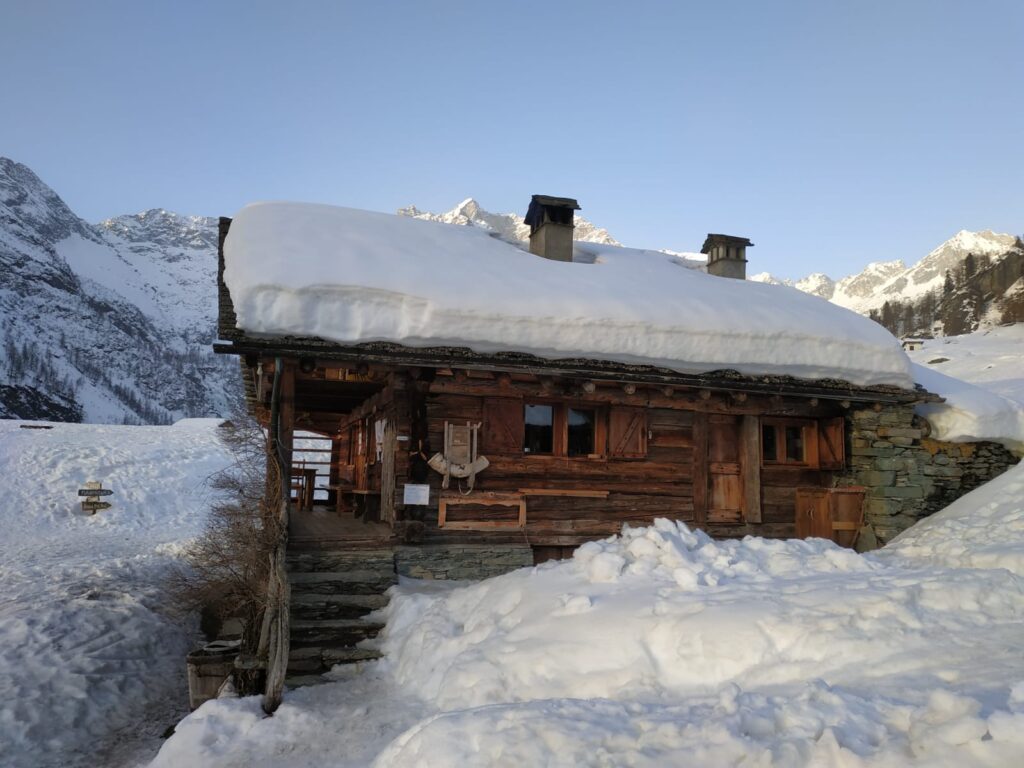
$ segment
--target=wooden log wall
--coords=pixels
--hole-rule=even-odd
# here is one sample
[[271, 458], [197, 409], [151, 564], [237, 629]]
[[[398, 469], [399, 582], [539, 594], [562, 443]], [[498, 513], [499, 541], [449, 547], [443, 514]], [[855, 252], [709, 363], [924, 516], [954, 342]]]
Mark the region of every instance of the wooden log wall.
[[[739, 401], [718, 397], [702, 397], [698, 392], [664, 394], [660, 389], [648, 392], [601, 386], [590, 392], [558, 385], [523, 378], [510, 380], [439, 377], [424, 389], [422, 424], [413, 419], [400, 425], [400, 431], [426, 432], [429, 451], [443, 448], [444, 422], [476, 424], [485, 421], [486, 399], [496, 396], [518, 400], [551, 398], [601, 409], [618, 405], [644, 407], [648, 432], [645, 458], [577, 458], [495, 453], [480, 445], [491, 465], [476, 478], [476, 490], [513, 493], [528, 488], [527, 523], [525, 531], [451, 531], [437, 528], [437, 504], [413, 514], [424, 518], [428, 541], [468, 541], [498, 538], [528, 542], [537, 547], [573, 546], [589, 539], [618, 533], [623, 523], [649, 524], [656, 516], [679, 520], [722, 537], [754, 534], [775, 537], [794, 536], [795, 488], [799, 485], [824, 485], [830, 481], [829, 473], [786, 467], [761, 469], [758, 492], [746, 495], [760, 505], [761, 522], [752, 514], [749, 521], [709, 522], [706, 513], [708, 502], [708, 420], [711, 414], [729, 413], [755, 415], [760, 411], [775, 415], [822, 416], [828, 411], [817, 403], [745, 398]], [[428, 473], [432, 502], [442, 492], [440, 474]], [[561, 495], [557, 491], [595, 491], [607, 492], [602, 498]], [[459, 491], [459, 479], [452, 478], [448, 493]], [[551, 496], [534, 492], [552, 490]]]
[[[335, 419], [339, 478], [375, 495], [377, 503], [394, 509], [378, 509], [381, 518], [398, 522], [422, 521], [421, 533], [428, 543], [516, 542], [557, 549], [619, 532], [623, 523], [647, 524], [657, 516], [678, 520], [722, 538], [751, 534], [773, 537], [793, 536], [796, 487], [831, 485], [832, 472], [789, 466], [762, 466], [753, 476], [758, 488], [744, 490], [744, 506], [756, 505], [757, 513], [738, 515], [707, 514], [715, 499], [709, 478], [724, 467], [710, 456], [722, 417], [734, 415], [742, 465], [758, 448], [757, 416], [825, 419], [841, 413], [839, 405], [810, 398], [733, 395], [703, 391], [590, 382], [516, 374], [451, 371], [392, 370], [373, 373], [382, 388], [347, 414]], [[448, 491], [441, 489], [442, 475], [424, 468], [424, 460], [443, 448], [445, 421], [455, 424], [494, 422], [495, 400], [502, 401], [509, 413], [521, 412], [523, 401], [547, 401], [595, 409], [601, 422], [599, 456], [580, 457], [523, 455], [512, 436], [501, 450], [494, 450], [492, 430], [482, 429], [480, 451], [491, 465], [476, 477], [476, 491], [510, 494], [528, 490], [525, 530], [453, 530], [437, 527], [439, 494], [466, 491], [466, 481], [452, 477]], [[633, 408], [644, 414], [646, 434], [620, 457], [611, 454], [612, 413], [620, 415]], [[381, 493], [383, 463], [376, 459], [374, 423], [383, 418], [394, 428], [394, 486]], [[401, 493], [405, 483], [429, 483], [431, 505], [405, 508]], [[364, 461], [348, 464], [350, 435], [363, 431]], [[454, 513], [465, 518], [473, 507]], [[636, 445], [642, 445], [643, 457], [637, 456]]]

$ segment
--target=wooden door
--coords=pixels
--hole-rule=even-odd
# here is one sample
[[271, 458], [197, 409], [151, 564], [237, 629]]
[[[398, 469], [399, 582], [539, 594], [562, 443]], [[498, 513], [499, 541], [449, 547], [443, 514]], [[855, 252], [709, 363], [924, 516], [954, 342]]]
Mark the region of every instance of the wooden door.
[[708, 476], [709, 480], [707, 522], [711, 524], [737, 524], [741, 522], [744, 496], [740, 457], [740, 419], [735, 415], [713, 414], [708, 416]]
[[796, 489], [796, 508], [795, 525], [797, 538], [819, 537], [828, 539], [832, 539], [832, 528], [829, 489], [809, 487]]

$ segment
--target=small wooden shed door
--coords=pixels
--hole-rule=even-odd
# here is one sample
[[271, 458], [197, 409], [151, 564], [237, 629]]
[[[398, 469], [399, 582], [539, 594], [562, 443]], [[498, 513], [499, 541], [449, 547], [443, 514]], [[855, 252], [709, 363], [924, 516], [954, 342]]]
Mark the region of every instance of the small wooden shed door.
[[796, 488], [796, 536], [800, 538], [817, 537], [831, 540], [842, 546], [851, 547], [855, 545], [858, 532], [863, 524], [863, 512], [865, 489], [858, 487], [836, 488], [810, 488]]
[[713, 414], [708, 417], [708, 464], [709, 486], [707, 522], [711, 524], [741, 523], [744, 492], [743, 491], [740, 458], [740, 422], [738, 416]]
[[832, 535], [828, 488], [796, 488], [796, 516], [795, 521], [797, 538], [807, 538], [814, 537], [831, 539]]

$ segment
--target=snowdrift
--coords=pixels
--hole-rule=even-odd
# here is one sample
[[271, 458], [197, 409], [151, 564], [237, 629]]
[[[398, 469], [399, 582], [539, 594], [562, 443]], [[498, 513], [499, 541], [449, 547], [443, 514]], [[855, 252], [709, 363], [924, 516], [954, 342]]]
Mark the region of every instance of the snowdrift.
[[[0, 763], [6, 768], [35, 768], [108, 765], [140, 758], [159, 744], [161, 733], [187, 710], [184, 658], [196, 639], [195, 623], [169, 612], [165, 579], [188, 541], [203, 529], [210, 500], [206, 479], [233, 460], [217, 438], [216, 420], [187, 420], [170, 427], [134, 427], [50, 423], [46, 429], [21, 429], [22, 422], [0, 420], [0, 475], [4, 480], [0, 519], [0, 704]], [[90, 516], [82, 514], [76, 490], [87, 480], [99, 480], [114, 491], [111, 508]]]
[[393, 591], [382, 643], [387, 657], [360, 671], [338, 669], [341, 682], [295, 692], [269, 721], [262, 719], [256, 700], [211, 701], [183, 722], [152, 765], [268, 766], [475, 766], [746, 765], [769, 766], [1002, 766], [1024, 764], [1024, 666], [1018, 648], [1024, 625], [1024, 578], [1003, 568], [1012, 560], [987, 555], [989, 526], [1001, 525], [1004, 549], [1024, 550], [1023, 467], [1017, 467], [936, 518], [964, 543], [961, 551], [943, 549], [943, 534], [930, 534], [927, 523], [910, 531], [890, 550], [864, 557], [826, 541], [718, 540], [665, 520], [581, 547], [569, 561], [551, 562], [471, 585], [405, 583]]
[[859, 385], [888, 384], [912, 388], [909, 361], [892, 335], [866, 318], [790, 288], [713, 277], [693, 269], [687, 259], [663, 253], [588, 244], [585, 259], [569, 264], [536, 257], [479, 229], [345, 208], [300, 203], [258, 203], [243, 208], [235, 217], [225, 243], [225, 281], [230, 290], [240, 329], [257, 336], [314, 336], [342, 343], [389, 341], [411, 346], [465, 346], [479, 352], [519, 351], [550, 358], [580, 357], [657, 365], [692, 374], [726, 368], [750, 374], [784, 374], [806, 378], [838, 378]]

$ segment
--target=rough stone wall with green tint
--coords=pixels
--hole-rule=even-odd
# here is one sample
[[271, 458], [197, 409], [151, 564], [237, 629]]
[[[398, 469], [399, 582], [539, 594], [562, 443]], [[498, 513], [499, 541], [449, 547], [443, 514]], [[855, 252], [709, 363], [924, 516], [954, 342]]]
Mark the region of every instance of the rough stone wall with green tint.
[[929, 439], [927, 422], [914, 414], [913, 406], [888, 406], [879, 411], [868, 409], [851, 411], [847, 419], [849, 450], [848, 472], [839, 479], [839, 486], [856, 485], [866, 487], [865, 522], [869, 531], [863, 531], [857, 549], [870, 549], [884, 544], [919, 520], [943, 508], [956, 499], [1003, 472], [1019, 460], [1001, 444], [989, 442], [967, 443], [948, 443]]

